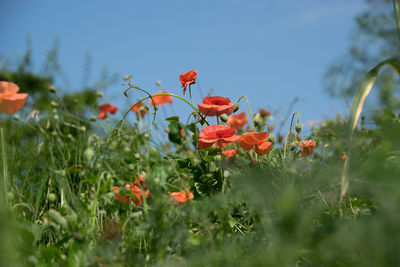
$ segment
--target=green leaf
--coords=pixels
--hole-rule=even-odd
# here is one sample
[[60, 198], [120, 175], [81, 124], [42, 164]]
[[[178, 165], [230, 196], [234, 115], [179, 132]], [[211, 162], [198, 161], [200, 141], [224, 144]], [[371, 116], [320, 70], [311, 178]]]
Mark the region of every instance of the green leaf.
[[166, 121], [173, 122], [179, 122], [179, 116], [173, 116], [166, 118]]

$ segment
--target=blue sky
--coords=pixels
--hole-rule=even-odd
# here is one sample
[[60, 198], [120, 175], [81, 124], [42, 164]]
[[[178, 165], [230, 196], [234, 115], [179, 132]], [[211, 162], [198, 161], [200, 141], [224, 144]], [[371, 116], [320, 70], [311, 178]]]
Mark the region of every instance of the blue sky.
[[[34, 65], [39, 69], [47, 51], [52, 45], [55, 35], [60, 39], [60, 63], [70, 82], [69, 90], [77, 90], [82, 83], [85, 56], [89, 50], [92, 60], [90, 82], [97, 79], [105, 64], [111, 72], [118, 72], [122, 80], [107, 90], [106, 95], [112, 103], [134, 102], [136, 95], [130, 100], [124, 100], [122, 81], [123, 75], [133, 75], [136, 84], [153, 92], [161, 90], [155, 85], [155, 80], [161, 80], [164, 89], [182, 95], [178, 75], [191, 69], [198, 69], [198, 79], [193, 91], [195, 102], [199, 102], [211, 87], [215, 89], [213, 94], [228, 97], [234, 102], [241, 95], [247, 96], [253, 109], [266, 108], [284, 113], [290, 102], [297, 96], [300, 100], [291, 111], [299, 111], [303, 122], [335, 116], [332, 109], [343, 113], [347, 111], [343, 100], [332, 100], [323, 90], [323, 74], [330, 62], [347, 51], [351, 30], [355, 29], [354, 17], [367, 8], [363, 0], [301, 0], [269, 0], [157, 1], [98, 0], [94, 1], [14, 0], [0, 0], [0, 35], [2, 39], [0, 45], [0, 55], [8, 56], [22, 55], [26, 48], [26, 35], [30, 34], [32, 41]], [[184, 104], [176, 102], [173, 109], [180, 114], [189, 111]]]

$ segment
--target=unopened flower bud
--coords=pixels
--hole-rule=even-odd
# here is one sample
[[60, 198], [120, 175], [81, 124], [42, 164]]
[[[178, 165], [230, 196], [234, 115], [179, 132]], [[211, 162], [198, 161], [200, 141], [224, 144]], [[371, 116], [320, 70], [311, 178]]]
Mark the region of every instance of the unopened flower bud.
[[19, 116], [16, 114], [13, 116], [13, 119], [16, 121], [20, 121], [21, 120]]
[[55, 87], [52, 85], [51, 84], [48, 88], [49, 91], [54, 94], [56, 93]]
[[14, 194], [12, 192], [8, 192], [7, 194], [7, 198], [10, 202], [11, 201], [14, 199]]
[[272, 115], [271, 114], [268, 110], [264, 109], [261, 109], [260, 112], [260, 114], [262, 118], [266, 118]]
[[52, 107], [57, 108], [59, 106], [57, 102], [53, 101], [51, 101], [50, 104]]
[[147, 175], [148, 174], [144, 171], [142, 171], [140, 175], [142, 178], [142, 179], [146, 179]]
[[258, 113], [254, 115], [254, 123], [257, 128], [261, 123], [262, 119], [259, 113]]
[[296, 149], [297, 145], [297, 142], [291, 142], [290, 145], [290, 147], [289, 147], [291, 151], [295, 149]]
[[223, 174], [224, 178], [228, 178], [230, 176], [230, 172], [227, 170], [225, 170]]
[[295, 129], [297, 133], [301, 133], [302, 129], [302, 125], [300, 123], [296, 123], [295, 128]]
[[54, 193], [50, 193], [48, 197], [48, 199], [50, 203], [54, 203], [56, 201], [57, 197]]
[[301, 142], [299, 141], [301, 141], [301, 137], [298, 133], [296, 136], [297, 141]]
[[238, 111], [240, 106], [238, 102], [235, 102], [234, 105], [234, 112], [237, 112]]
[[280, 133], [278, 136], [278, 143], [282, 143], [283, 139], [283, 137]]
[[141, 157], [139, 153], [135, 153], [134, 156], [136, 160], [139, 160]]
[[160, 82], [162, 81], [156, 80], [156, 82], [155, 82], [157, 86], [161, 87], [162, 83]]
[[96, 116], [92, 115], [90, 118], [91, 121], [96, 121]]
[[93, 156], [94, 158], [95, 153], [93, 149], [93, 148], [90, 147], [88, 148], [84, 151], [84, 156], [87, 161], [88, 162], [92, 162]]
[[216, 155], [215, 158], [216, 161], [221, 161], [222, 159], [221, 155]]
[[271, 133], [270, 135], [269, 133], [268, 140], [270, 142], [275, 143], [276, 139], [275, 135]]
[[96, 92], [97, 97], [103, 97], [104, 96], [103, 92], [99, 91]]
[[222, 121], [226, 123], [228, 120], [228, 116], [226, 114], [222, 114], [220, 117]]

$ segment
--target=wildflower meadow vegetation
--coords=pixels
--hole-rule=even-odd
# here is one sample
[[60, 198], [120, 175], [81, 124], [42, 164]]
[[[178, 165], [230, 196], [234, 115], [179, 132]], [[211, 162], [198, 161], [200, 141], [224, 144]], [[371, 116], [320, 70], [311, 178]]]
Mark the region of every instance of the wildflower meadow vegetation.
[[[136, 84], [132, 76], [124, 77], [120, 96], [132, 102], [129, 108], [120, 107], [97, 92], [83, 96], [95, 103], [96, 112], [70, 108], [58, 89], [52, 86], [51, 80], [29, 75], [3, 75], [0, 84], [1, 152], [0, 266], [306, 266], [400, 266], [400, 115], [387, 108], [378, 109], [371, 118], [363, 115], [363, 105], [382, 67], [387, 65], [400, 74], [400, 61], [394, 57], [383, 61], [367, 73], [360, 82], [350, 108], [348, 118], [329, 119], [305, 132], [300, 111], [293, 111], [287, 123], [289, 127], [282, 135], [271, 121], [272, 113], [265, 109], [254, 110], [245, 96], [235, 99], [217, 94], [206, 96], [200, 104], [193, 101], [192, 90], [196, 90], [196, 81], [202, 70], [182, 70], [182, 74], [177, 74], [177, 88], [167, 91], [152, 92]], [[160, 111], [168, 105], [173, 106], [177, 100], [184, 102], [191, 110], [189, 114], [175, 114], [161, 120]], [[27, 92], [29, 85], [42, 87], [49, 94], [46, 109], [27, 104], [41, 98]], [[133, 100], [129, 94], [134, 91], [138, 98]], [[395, 15], [399, 18], [398, 8], [395, 3]]]

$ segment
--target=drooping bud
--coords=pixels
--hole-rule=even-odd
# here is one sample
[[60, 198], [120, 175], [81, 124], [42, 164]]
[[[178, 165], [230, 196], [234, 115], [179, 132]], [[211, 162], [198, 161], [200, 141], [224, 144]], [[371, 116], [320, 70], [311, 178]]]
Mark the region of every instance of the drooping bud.
[[257, 127], [261, 124], [262, 120], [262, 119], [259, 113], [258, 113], [254, 115], [254, 121], [255, 127]]
[[238, 111], [240, 106], [238, 102], [235, 102], [234, 105], [234, 113]]
[[290, 149], [291, 151], [295, 149], [296, 149], [297, 145], [298, 145], [297, 142], [293, 141], [295, 142], [291, 142], [290, 145]]
[[55, 87], [52, 85], [51, 84], [48, 88], [49, 91], [54, 94], [56, 93]]
[[160, 87], [161, 87], [162, 83], [160, 82], [162, 81], [156, 80], [155, 84]]
[[13, 116], [13, 119], [16, 121], [20, 121], [21, 120], [19, 116], [16, 114]]
[[268, 140], [270, 142], [275, 143], [276, 139], [275, 135], [271, 133], [270, 135], [269, 133]]
[[220, 117], [222, 121], [226, 123], [228, 120], [228, 116], [226, 114], [222, 114]]
[[296, 123], [295, 128], [296, 131], [299, 135], [301, 133], [302, 129], [302, 125], [300, 123]]

